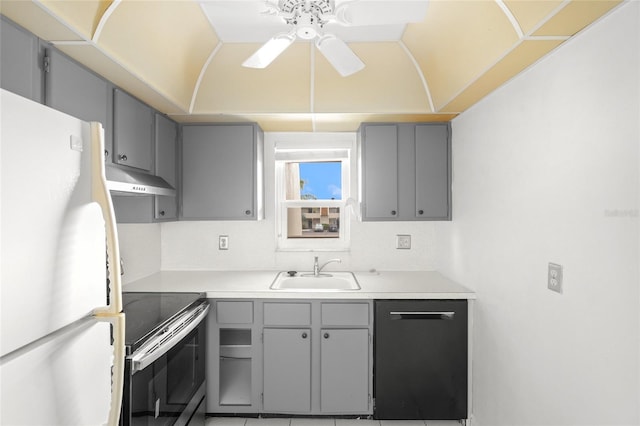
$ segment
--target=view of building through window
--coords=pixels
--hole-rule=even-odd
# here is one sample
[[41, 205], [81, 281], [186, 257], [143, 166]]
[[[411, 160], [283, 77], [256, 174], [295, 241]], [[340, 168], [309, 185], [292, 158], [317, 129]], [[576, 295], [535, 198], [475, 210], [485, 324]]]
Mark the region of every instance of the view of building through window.
[[317, 201], [329, 200], [333, 201], [342, 199], [342, 173], [340, 161], [330, 161], [328, 162], [296, 162], [288, 163], [286, 168], [287, 200], [294, 201], [294, 200], [309, 201], [308, 207], [287, 207], [288, 227], [288, 238], [338, 238], [340, 225], [340, 208], [329, 203], [324, 204]]

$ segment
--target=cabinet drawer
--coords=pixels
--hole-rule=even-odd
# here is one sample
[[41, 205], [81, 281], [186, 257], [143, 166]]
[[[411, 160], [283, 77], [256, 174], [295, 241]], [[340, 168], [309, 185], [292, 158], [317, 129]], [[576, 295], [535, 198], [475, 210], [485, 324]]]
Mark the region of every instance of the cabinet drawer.
[[322, 325], [344, 325], [367, 326], [369, 325], [369, 303], [323, 303], [321, 307], [321, 313]]
[[216, 305], [217, 322], [220, 324], [249, 324], [253, 323], [253, 302], [249, 301], [218, 301]]
[[307, 303], [264, 303], [264, 325], [281, 325], [285, 326], [290, 325], [309, 325], [311, 322], [311, 305]]

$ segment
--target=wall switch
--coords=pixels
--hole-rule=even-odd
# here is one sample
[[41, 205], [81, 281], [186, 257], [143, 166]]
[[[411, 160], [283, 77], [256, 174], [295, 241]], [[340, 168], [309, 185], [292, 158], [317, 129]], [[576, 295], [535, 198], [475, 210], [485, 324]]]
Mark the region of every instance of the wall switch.
[[229, 246], [229, 239], [228, 235], [220, 235], [219, 238], [219, 250], [228, 250]]
[[561, 265], [553, 263], [548, 263], [548, 289], [562, 294], [563, 292], [562, 288], [563, 282], [563, 269]]
[[396, 248], [399, 249], [411, 249], [411, 235], [397, 235], [396, 238]]

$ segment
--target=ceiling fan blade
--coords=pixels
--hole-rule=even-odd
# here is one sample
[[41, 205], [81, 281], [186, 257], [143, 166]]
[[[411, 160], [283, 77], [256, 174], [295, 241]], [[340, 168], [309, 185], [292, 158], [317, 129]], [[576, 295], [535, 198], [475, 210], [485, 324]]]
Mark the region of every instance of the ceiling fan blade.
[[280, 34], [273, 37], [258, 49], [253, 55], [243, 62], [242, 66], [250, 68], [258, 68], [260, 69], [265, 68], [291, 45], [295, 39], [295, 35], [289, 34]]
[[355, 53], [348, 46], [344, 41], [331, 34], [326, 34], [316, 40], [316, 46], [325, 57], [340, 74], [344, 77], [355, 73], [363, 69], [365, 65]]

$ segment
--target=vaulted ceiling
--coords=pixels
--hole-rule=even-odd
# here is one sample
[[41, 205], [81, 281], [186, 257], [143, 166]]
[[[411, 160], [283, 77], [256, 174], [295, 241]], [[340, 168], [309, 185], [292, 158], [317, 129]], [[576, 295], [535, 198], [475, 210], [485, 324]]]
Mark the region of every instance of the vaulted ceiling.
[[[377, 41], [347, 41], [350, 47], [366, 65], [363, 70], [347, 77], [340, 76], [313, 44], [306, 41], [297, 41], [265, 69], [244, 68], [240, 65], [267, 40], [234, 41], [231, 37], [222, 37], [213, 25], [218, 0], [165, 0], [151, 1], [129, 0], [19, 0], [0, 0], [0, 12], [81, 63], [179, 122], [257, 121], [265, 131], [353, 131], [364, 121], [449, 121], [622, 2], [615, 0], [430, 0], [423, 19], [400, 28], [397, 36]], [[251, 32], [253, 21], [231, 18], [225, 20], [229, 27]], [[235, 0], [241, 2], [260, 4], [264, 1]], [[377, 0], [359, 0], [364, 4]]]

